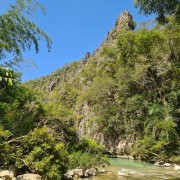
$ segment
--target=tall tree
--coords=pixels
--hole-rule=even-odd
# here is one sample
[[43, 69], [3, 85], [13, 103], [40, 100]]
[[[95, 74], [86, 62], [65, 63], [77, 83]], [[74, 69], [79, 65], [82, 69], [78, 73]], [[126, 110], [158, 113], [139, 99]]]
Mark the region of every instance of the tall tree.
[[166, 17], [167, 15], [171, 15], [175, 16], [176, 20], [179, 21], [180, 17], [180, 5], [179, 0], [155, 0], [151, 1], [147, 0], [135, 0], [134, 3], [135, 3], [135, 7], [139, 7], [140, 8], [140, 12], [146, 15], [149, 15], [153, 13], [157, 14], [157, 18], [158, 22], [163, 23], [167, 22], [166, 21]]
[[[16, 0], [16, 4], [15, 5], [11, 5], [9, 9], [3, 14], [0, 17], [0, 67], [6, 66], [14, 68], [16, 66], [21, 64], [25, 59], [23, 55], [24, 52], [30, 50], [33, 46], [37, 54], [39, 51], [39, 41], [41, 40], [45, 40], [48, 49], [49, 51], [52, 43], [51, 40], [47, 34], [37, 25], [35, 24], [33, 15], [35, 11], [41, 10], [41, 11], [45, 12], [44, 7], [39, 3], [35, 0]], [[5, 70], [5, 75], [0, 77], [4, 77], [9, 78], [9, 74]]]

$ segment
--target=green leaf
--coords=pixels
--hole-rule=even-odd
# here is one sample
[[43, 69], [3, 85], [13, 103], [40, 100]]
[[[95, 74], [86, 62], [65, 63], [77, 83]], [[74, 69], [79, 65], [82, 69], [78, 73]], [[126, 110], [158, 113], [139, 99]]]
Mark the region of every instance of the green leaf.
[[12, 80], [10, 77], [8, 80], [8, 85], [13, 85]]

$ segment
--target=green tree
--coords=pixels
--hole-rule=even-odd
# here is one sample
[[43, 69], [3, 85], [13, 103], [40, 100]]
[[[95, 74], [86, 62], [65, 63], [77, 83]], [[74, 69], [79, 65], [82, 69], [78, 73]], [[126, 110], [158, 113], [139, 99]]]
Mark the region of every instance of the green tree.
[[37, 123], [42, 117], [44, 113], [44, 111], [40, 103], [36, 100], [35, 95], [34, 93], [33, 93], [27, 88], [22, 85], [18, 85], [20, 84], [16, 82], [14, 82], [12, 86], [7, 86], [6, 82], [1, 81], [3, 82], [0, 82], [1, 88], [2, 88], [0, 92], [0, 125], [7, 130], [10, 130], [13, 134], [15, 136], [23, 135], [27, 133], [33, 128], [34, 128]]
[[179, 21], [180, 17], [180, 5], [179, 0], [156, 0], [152, 1], [146, 0], [135, 0], [135, 7], [139, 7], [140, 8], [140, 12], [146, 14], [144, 15], [149, 15], [153, 13], [157, 14], [157, 18], [158, 22], [163, 23], [165, 23], [167, 21], [166, 17], [167, 15], [171, 15], [175, 16], [176, 20]]
[[[9, 9], [3, 14], [0, 17], [0, 66], [1, 70], [2, 68], [7, 66], [13, 68], [21, 65], [19, 64], [25, 61], [23, 54], [25, 51], [29, 51], [33, 46], [37, 54], [39, 51], [39, 41], [41, 40], [45, 40], [48, 49], [49, 51], [52, 43], [51, 40], [45, 32], [37, 25], [35, 23], [33, 20], [33, 13], [38, 10], [40, 9], [44, 11], [44, 10], [43, 6], [36, 1], [32, 0], [16, 0], [16, 4], [15, 5], [11, 5]], [[4, 74], [0, 76], [0, 81], [3, 77], [3, 79], [11, 79], [11, 78], [8, 73], [8, 71], [3, 71], [5, 72]], [[11, 85], [11, 81], [7, 81], [10, 83]]]
[[56, 142], [54, 135], [48, 132], [50, 129], [43, 127], [45, 128], [35, 128], [33, 132], [28, 134], [24, 139], [25, 140], [25, 144], [23, 148], [26, 152], [24, 156], [26, 164], [31, 171], [34, 172], [41, 174], [44, 178], [45, 179], [61, 179], [61, 175], [62, 175], [67, 171], [68, 163], [68, 153], [65, 148], [65, 145], [61, 142]]
[[1, 67], [0, 68], [0, 84], [4, 84], [4, 82], [9, 83], [7, 84], [12, 85], [13, 81], [13, 74], [11, 70], [10, 70], [6, 67], [7, 68]]

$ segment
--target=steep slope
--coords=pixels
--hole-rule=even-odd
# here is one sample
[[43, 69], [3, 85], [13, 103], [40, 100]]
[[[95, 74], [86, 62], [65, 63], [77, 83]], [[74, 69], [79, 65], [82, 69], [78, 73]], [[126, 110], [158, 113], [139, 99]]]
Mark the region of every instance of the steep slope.
[[[81, 102], [83, 95], [91, 85], [93, 81], [96, 77], [96, 73], [104, 67], [100, 66], [109, 61], [101, 55], [104, 47], [112, 46], [116, 46], [117, 36], [119, 31], [123, 30], [130, 31], [135, 29], [135, 23], [131, 15], [127, 9], [117, 18], [114, 28], [109, 31], [105, 39], [102, 43], [93, 53], [93, 55], [87, 52], [82, 60], [74, 62], [58, 70], [49, 76], [40, 78], [36, 80], [31, 81], [26, 84], [34, 89], [40, 96], [42, 101], [50, 106], [57, 108], [56, 106], [64, 106], [60, 109], [73, 109], [73, 116], [75, 116], [75, 122], [78, 133], [80, 137], [85, 136], [91, 137], [97, 140], [102, 144], [104, 144], [110, 148], [112, 148], [112, 142], [107, 142], [102, 132], [99, 133], [98, 125], [91, 122], [90, 118], [91, 119], [94, 113], [90, 109], [87, 101]], [[90, 126], [94, 126], [93, 128], [89, 128]], [[102, 86], [98, 88], [103, 88]]]
[[118, 17], [113, 29], [107, 35], [100, 47], [96, 49], [91, 56], [88, 52], [83, 59], [72, 63], [46, 77], [27, 82], [26, 85], [30, 87], [37, 92], [39, 98], [43, 103], [49, 113], [74, 124], [78, 133], [79, 137], [91, 137], [101, 144], [105, 145], [106, 149], [110, 152], [120, 154], [128, 154], [144, 159], [153, 161], [159, 158], [171, 157], [173, 155], [178, 156], [179, 138], [179, 127], [180, 123], [179, 116], [179, 107], [180, 89], [178, 77], [179, 75], [179, 43], [178, 32], [179, 26], [172, 22], [171, 26], [164, 27], [156, 26], [152, 31], [144, 28], [133, 32], [135, 24], [130, 14], [127, 10]]

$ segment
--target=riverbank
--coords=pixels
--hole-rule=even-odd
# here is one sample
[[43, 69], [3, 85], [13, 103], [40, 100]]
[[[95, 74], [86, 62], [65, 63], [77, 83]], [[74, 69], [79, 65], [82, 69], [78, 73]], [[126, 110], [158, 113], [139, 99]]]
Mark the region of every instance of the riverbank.
[[[176, 180], [180, 179], [180, 169], [176, 169], [176, 168], [171, 166], [169, 167], [163, 167], [159, 166], [159, 167], [154, 164], [152, 164], [138, 160], [126, 159], [119, 158], [115, 157], [117, 158], [110, 158], [110, 166], [105, 167], [103, 171], [99, 169], [98, 172], [96, 168], [90, 169], [89, 168], [87, 172], [86, 170], [87, 177], [81, 178], [84, 180], [106, 180], [104, 179], [111, 180], [117, 180], [121, 179], [126, 180], [132, 180], [136, 179], [143, 180], [150, 180], [171, 179]], [[28, 180], [32, 177], [34, 178], [30, 180], [42, 179], [39, 175], [27, 174], [22, 176], [22, 175], [17, 178], [14, 177], [14, 174], [11, 173], [10, 176], [12, 179], [21, 180], [21, 179], [26, 180], [25, 178], [28, 177]], [[75, 178], [74, 174], [78, 175], [78, 173], [83, 174], [83, 173], [81, 169], [76, 169], [76, 171], [69, 171], [69, 175], [72, 175], [72, 178]], [[1, 180], [1, 176], [0, 179]]]
[[86, 178], [83, 180], [91, 180], [89, 179], [98, 180], [106, 180], [104, 179], [111, 180], [117, 180], [121, 179], [128, 180], [132, 180], [136, 179], [143, 180], [151, 179], [155, 180], [166, 179], [180, 179], [180, 170], [176, 170], [172, 167], [158, 167], [153, 164], [148, 163], [136, 160], [125, 159], [117, 158], [110, 158], [110, 160], [111, 166], [105, 168], [106, 172], [107, 173], [101, 174], [97, 175], [99, 176]]

